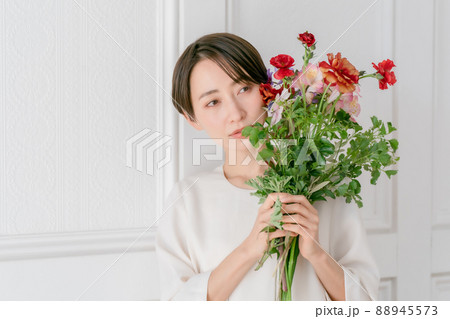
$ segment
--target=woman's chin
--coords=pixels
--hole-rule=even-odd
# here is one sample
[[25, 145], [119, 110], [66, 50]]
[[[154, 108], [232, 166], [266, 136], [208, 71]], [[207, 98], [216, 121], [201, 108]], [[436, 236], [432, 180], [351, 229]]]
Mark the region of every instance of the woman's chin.
[[244, 138], [229, 139], [228, 142], [229, 149], [232, 149], [230, 148], [235, 147], [237, 151], [245, 150], [249, 151], [250, 150], [254, 151], [256, 149], [251, 143], [248, 137]]

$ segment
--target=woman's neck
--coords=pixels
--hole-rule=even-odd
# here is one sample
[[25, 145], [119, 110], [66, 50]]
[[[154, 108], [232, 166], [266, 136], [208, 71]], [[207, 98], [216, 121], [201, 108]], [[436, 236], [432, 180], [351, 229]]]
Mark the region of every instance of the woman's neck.
[[229, 142], [229, 147], [224, 148], [225, 154], [225, 161], [223, 168], [224, 173], [229, 182], [240, 188], [253, 189], [253, 188], [245, 183], [245, 182], [258, 176], [263, 176], [265, 171], [268, 167], [267, 163], [263, 160], [256, 160], [258, 154], [262, 149], [266, 147], [264, 143], [257, 148], [256, 148], [251, 145], [248, 139], [243, 139], [239, 140], [233, 140], [240, 144], [235, 145]]

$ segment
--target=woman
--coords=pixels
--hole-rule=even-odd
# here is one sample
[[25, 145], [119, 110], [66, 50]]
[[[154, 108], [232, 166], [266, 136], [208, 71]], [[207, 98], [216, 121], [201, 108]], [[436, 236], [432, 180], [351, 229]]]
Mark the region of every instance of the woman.
[[180, 57], [174, 69], [172, 93], [175, 108], [196, 130], [204, 130], [224, 148], [226, 162], [211, 171], [188, 177], [177, 183], [167, 198], [165, 212], [160, 221], [156, 242], [156, 253], [160, 274], [161, 300], [276, 300], [275, 256], [266, 260], [265, 264], [257, 271], [253, 271], [267, 247], [267, 234], [260, 232], [269, 222], [275, 200], [279, 194], [282, 205], [284, 229], [270, 233], [269, 240], [278, 237], [299, 235], [299, 254], [292, 286], [292, 300], [376, 300], [380, 277], [379, 272], [369, 248], [366, 234], [356, 205], [348, 204], [341, 198], [316, 203], [314, 208], [304, 196], [281, 193], [271, 193], [261, 206], [258, 198], [250, 195], [254, 190], [244, 182], [263, 174], [267, 166], [256, 159], [258, 151], [238, 131], [244, 127], [258, 122], [262, 124], [267, 116], [258, 85], [268, 81], [267, 70], [257, 50], [244, 39], [230, 33], [217, 33], [204, 36], [188, 46]]

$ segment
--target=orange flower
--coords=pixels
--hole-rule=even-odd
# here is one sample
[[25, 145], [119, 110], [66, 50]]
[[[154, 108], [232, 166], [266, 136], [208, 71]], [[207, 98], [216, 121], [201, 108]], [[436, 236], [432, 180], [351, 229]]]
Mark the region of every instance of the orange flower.
[[283, 88], [277, 89], [273, 88], [269, 83], [261, 83], [259, 89], [263, 100], [266, 105], [269, 104], [270, 101], [274, 100], [277, 94], [281, 94]]
[[336, 58], [332, 53], [327, 54], [328, 58], [328, 63], [324, 61], [319, 63], [319, 66], [323, 74], [325, 84], [337, 85], [340, 93], [349, 93], [355, 91], [355, 85], [359, 80], [359, 73], [353, 65], [345, 58], [341, 58], [341, 54], [340, 52], [336, 54]]

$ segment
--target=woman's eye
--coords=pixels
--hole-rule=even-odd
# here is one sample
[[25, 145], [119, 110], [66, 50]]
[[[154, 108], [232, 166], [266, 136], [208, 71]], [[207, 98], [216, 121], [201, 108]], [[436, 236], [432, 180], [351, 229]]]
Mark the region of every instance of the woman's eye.
[[214, 106], [215, 104], [214, 105], [210, 105], [211, 103], [216, 102], [217, 102], [217, 100], [213, 100], [206, 105], [206, 106], [210, 107], [208, 106]]
[[251, 88], [247, 86], [245, 87], [244, 87], [240, 90], [242, 91], [243, 89], [247, 89], [244, 91], [247, 91]]

